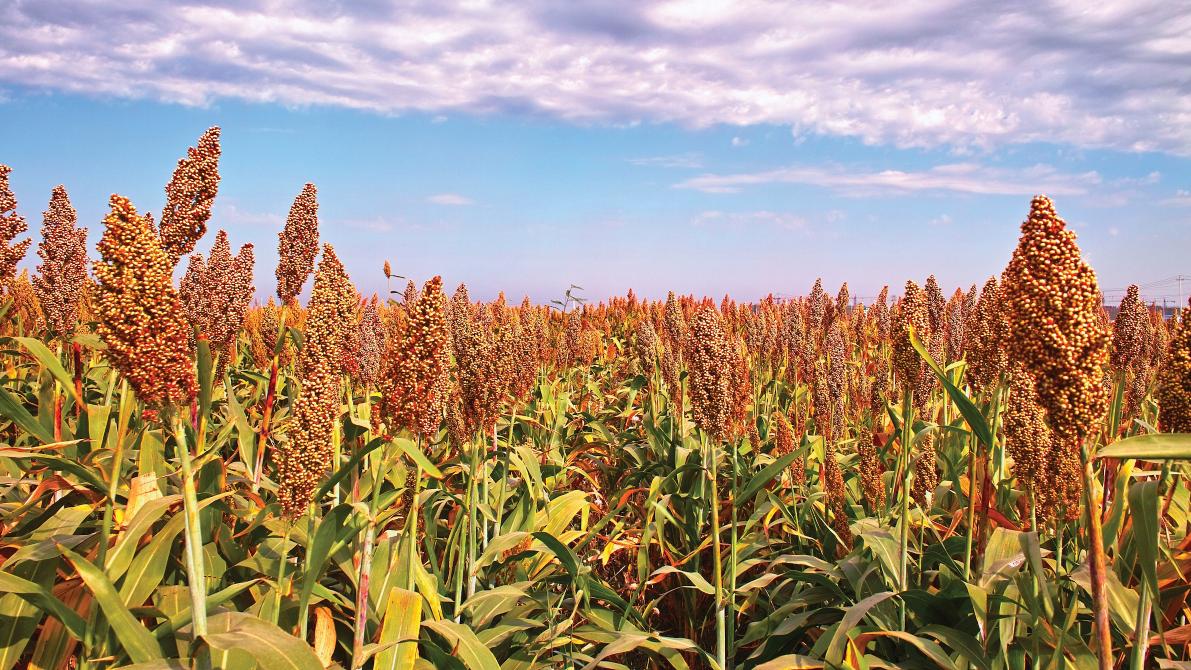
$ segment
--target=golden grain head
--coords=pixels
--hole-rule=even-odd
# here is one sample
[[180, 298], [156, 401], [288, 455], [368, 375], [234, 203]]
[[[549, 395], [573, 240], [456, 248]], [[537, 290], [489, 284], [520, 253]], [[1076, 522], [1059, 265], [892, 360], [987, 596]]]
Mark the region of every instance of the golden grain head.
[[1003, 295], [1008, 318], [1008, 349], [1012, 358], [1023, 363], [1035, 380], [1040, 403], [1047, 411], [1048, 422], [1062, 439], [1080, 440], [1092, 432], [1108, 407], [1108, 395], [1100, 382], [1110, 353], [1108, 331], [1100, 317], [1102, 302], [1094, 271], [1083, 259], [1074, 234], [1057, 215], [1050, 200], [1042, 195], [1032, 201], [1030, 215], [1022, 226], [1022, 235], [1004, 274]]
[[159, 240], [145, 218], [138, 215], [131, 202], [114, 194], [110, 201], [110, 212], [104, 221], [105, 229], [98, 246], [100, 261], [96, 262], [98, 333], [107, 345], [107, 357], [129, 382], [142, 402], [153, 410], [170, 403], [187, 404], [195, 397], [196, 385], [193, 352], [182, 304], [172, 281], [172, 265]]
[[201, 136], [196, 146], [189, 148], [185, 157], [180, 160], [166, 188], [166, 201], [158, 228], [162, 247], [172, 268], [182, 257], [192, 252], [197, 242], [205, 234], [220, 181], [218, 166], [221, 151], [220, 144], [220, 127], [212, 127]]

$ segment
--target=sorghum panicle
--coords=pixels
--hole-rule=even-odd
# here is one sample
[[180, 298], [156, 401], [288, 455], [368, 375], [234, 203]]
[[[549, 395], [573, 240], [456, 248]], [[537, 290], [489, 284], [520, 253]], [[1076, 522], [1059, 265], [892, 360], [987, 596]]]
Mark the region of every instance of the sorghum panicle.
[[893, 339], [893, 368], [903, 390], [908, 390], [914, 394], [916, 406], [924, 406], [923, 397], [928, 395], [931, 387], [925, 363], [911, 344], [909, 331], [913, 330], [919, 341], [925, 343], [930, 341], [932, 335], [927, 294], [912, 281], [907, 281], [904, 295], [894, 314]]
[[971, 318], [966, 327], [967, 334], [966, 355], [968, 366], [967, 379], [976, 392], [991, 391], [1008, 367], [1008, 356], [1005, 344], [1006, 316], [999, 286], [996, 278], [989, 278], [982, 289]]
[[43, 216], [42, 239], [38, 247], [38, 255], [42, 260], [32, 281], [32, 285], [44, 314], [50, 332], [66, 340], [73, 335], [79, 319], [79, 307], [83, 289], [87, 279], [87, 250], [86, 246], [87, 228], [76, 228], [77, 216], [65, 188], [60, 185], [54, 188], [48, 208]]
[[104, 220], [105, 228], [98, 246], [101, 260], [96, 263], [98, 328], [99, 335], [107, 345], [106, 356], [128, 381], [141, 401], [152, 411], [170, 403], [186, 405], [195, 397], [196, 381], [193, 350], [183, 309], [172, 279], [173, 266], [146, 219], [138, 215], [131, 202], [114, 194], [110, 200], [111, 211]]
[[437, 276], [426, 282], [424, 289], [412, 303], [406, 306], [409, 319], [404, 340], [396, 351], [390, 351], [382, 392], [382, 401], [376, 418], [382, 418], [390, 430], [406, 429], [429, 440], [436, 435], [441, 424], [448, 389], [450, 344], [446, 316], [447, 302], [442, 290], [442, 278]]
[[350, 280], [331, 246], [326, 244], [314, 281], [305, 328], [305, 341], [299, 355], [300, 391], [294, 405], [293, 425], [288, 442], [281, 451], [278, 463], [278, 490], [283, 513], [291, 519], [304, 513], [312, 501], [313, 494], [333, 466], [332, 436], [341, 405], [340, 398], [343, 352], [347, 326], [352, 318], [355, 305], [343, 298], [349, 294]]
[[1009, 398], [1004, 414], [1005, 447], [1013, 461], [1013, 474], [1029, 488], [1036, 489], [1035, 482], [1045, 484], [1051, 474], [1046, 467], [1055, 442], [1052, 432], [1045, 420], [1045, 412], [1039, 404], [1033, 380], [1022, 366], [1016, 364], [1009, 373]]
[[647, 319], [641, 319], [636, 326], [634, 342], [637, 363], [642, 374], [647, 377], [652, 377], [656, 365], [657, 357], [658, 337], [651, 322]]
[[1159, 405], [1159, 427], [1163, 432], [1191, 433], [1191, 305], [1181, 310], [1181, 318], [1173, 324], [1169, 337], [1169, 341], [1162, 365], [1158, 372], [1155, 397]]
[[217, 193], [220, 179], [218, 164], [220, 156], [220, 127], [211, 127], [200, 137], [196, 147], [188, 148], [186, 157], [180, 159], [170, 181], [166, 187], [166, 201], [158, 228], [162, 246], [171, 267], [176, 266], [181, 257], [192, 252], [197, 242], [205, 234], [213, 203]]
[[1042, 195], [1032, 200], [1030, 215], [1022, 225], [1022, 235], [1004, 275], [1004, 304], [1009, 315], [1008, 344], [1010, 355], [1024, 364], [1035, 380], [1040, 403], [1047, 411], [1048, 422], [1061, 439], [1076, 444], [1092, 431], [1107, 410], [1108, 395], [1100, 382], [1109, 354], [1107, 329], [1101, 320], [1102, 302], [1094, 271], [1082, 258], [1074, 234], [1057, 215], [1051, 201]]
[[32, 240], [28, 239], [17, 242], [14, 238], [27, 231], [27, 224], [24, 218], [16, 212], [17, 202], [9, 186], [9, 174], [12, 170], [9, 166], [0, 164], [0, 294], [4, 293], [6, 285], [16, 276], [16, 266], [24, 256]]
[[279, 263], [276, 270], [277, 286], [277, 295], [283, 305], [295, 302], [304, 284], [313, 270], [319, 241], [317, 189], [313, 183], [307, 183], [292, 204], [284, 229], [279, 235]]
[[1146, 335], [1150, 320], [1148, 311], [1140, 298], [1138, 285], [1130, 285], [1120, 304], [1116, 317], [1112, 324], [1112, 338], [1110, 362], [1114, 370], [1121, 372], [1131, 369], [1143, 355], [1148, 356], [1148, 339]]
[[733, 355], [730, 343], [725, 334], [721, 315], [713, 306], [705, 305], [699, 309], [690, 325], [690, 331], [687, 338], [688, 346], [685, 353], [689, 372], [688, 389], [693, 421], [706, 433], [716, 439], [723, 439], [727, 434], [732, 398], [731, 388]]
[[380, 380], [383, 358], [385, 350], [385, 334], [378, 307], [379, 299], [375, 293], [365, 306], [362, 314], [358, 339], [360, 350], [359, 356], [360, 376], [361, 382], [368, 388], [375, 388]]
[[846, 489], [843, 478], [835, 453], [834, 445], [829, 444], [826, 450], [822, 473], [823, 479], [822, 485], [827, 495], [827, 503], [832, 515], [832, 526], [841, 541], [843, 553], [851, 549], [853, 544], [853, 536], [851, 532], [847, 512]]
[[915, 463], [915, 469], [911, 491], [911, 495], [918, 505], [925, 509], [929, 509], [931, 502], [930, 497], [939, 484], [939, 479], [936, 467], [935, 437], [933, 432], [929, 432], [922, 435], [917, 446], [918, 457]]
[[862, 492], [870, 510], [876, 513], [885, 508], [887, 495], [883, 474], [885, 469], [872, 442], [861, 441], [857, 447]]

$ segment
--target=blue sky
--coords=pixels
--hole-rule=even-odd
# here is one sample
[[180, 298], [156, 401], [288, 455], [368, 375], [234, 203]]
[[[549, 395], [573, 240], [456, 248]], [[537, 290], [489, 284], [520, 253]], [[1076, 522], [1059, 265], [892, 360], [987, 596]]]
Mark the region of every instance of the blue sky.
[[[616, 13], [580, 2], [564, 12], [530, 3], [515, 11], [486, 4], [326, 7], [272, 1], [208, 7], [129, 2], [102, 13], [101, 4], [56, 0], [0, 7], [0, 156], [34, 234], [52, 187], [63, 182], [96, 241], [108, 194], [118, 192], [156, 213], [174, 163], [210, 124], [223, 127], [222, 180], [211, 229], [226, 228], [234, 244], [256, 244], [258, 293], [272, 293], [277, 231], [303, 182], [318, 184], [322, 238], [334, 244], [362, 291], [383, 290], [382, 261], [418, 281], [440, 273], [450, 285], [466, 280], [475, 296], [551, 300], [575, 282], [595, 299], [627, 291], [663, 297], [666, 290], [752, 299], [768, 294], [803, 294], [818, 276], [832, 289], [845, 280], [860, 297], [934, 272], [946, 288], [981, 282], [1006, 264], [1033, 192], [1052, 195], [1108, 290], [1191, 272], [1191, 12], [1161, 4], [1125, 3], [1095, 15], [1057, 5], [997, 13], [943, 0], [915, 3], [891, 17], [835, 4], [821, 16], [790, 18], [767, 3], [637, 3]], [[967, 41], [939, 33], [938, 21], [975, 31]], [[1155, 300], [1178, 291], [1168, 283], [1150, 291]], [[1046, 26], [1048, 12], [1065, 18], [1059, 30]]]

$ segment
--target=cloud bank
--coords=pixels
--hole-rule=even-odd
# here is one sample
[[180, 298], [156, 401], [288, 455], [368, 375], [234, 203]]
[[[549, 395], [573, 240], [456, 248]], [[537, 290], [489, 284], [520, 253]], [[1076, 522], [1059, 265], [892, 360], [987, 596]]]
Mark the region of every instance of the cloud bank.
[[341, 2], [261, 0], [161, 3], [148, 0], [12, 0], [0, 4], [0, 84], [198, 105], [222, 99], [343, 107], [388, 112], [537, 114], [578, 123], [782, 124], [798, 135], [819, 134], [903, 147], [947, 147], [966, 151], [1035, 141], [1191, 155], [1191, 11], [1185, 3], [1166, 0], [1123, 0], [1100, 3], [1024, 2], [990, 3], [931, 0], [879, 3], [729, 1], [577, 2]]
[[704, 174], [675, 184], [675, 188], [689, 189], [712, 193], [736, 193], [748, 187], [775, 184], [798, 184], [827, 188], [842, 195], [854, 197], [907, 194], [918, 192], [987, 195], [1026, 195], [1043, 192], [1053, 195], [1084, 195], [1103, 181], [1095, 171], [1076, 174], [1063, 173], [1051, 166], [1040, 164], [1024, 169], [1008, 169], [984, 166], [976, 163], [951, 163], [916, 171], [888, 169], [877, 171], [818, 165], [794, 166], [765, 171], [730, 174]]

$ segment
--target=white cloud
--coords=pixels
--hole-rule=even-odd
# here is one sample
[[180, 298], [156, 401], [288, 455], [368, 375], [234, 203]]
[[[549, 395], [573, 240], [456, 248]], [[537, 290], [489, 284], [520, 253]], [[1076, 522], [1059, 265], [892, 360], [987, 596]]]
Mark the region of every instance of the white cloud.
[[348, 219], [338, 220], [337, 224], [353, 229], [376, 233], [385, 233], [393, 231], [396, 227], [395, 223], [380, 217], [375, 217], [366, 219]]
[[1162, 204], [1180, 206], [1191, 206], [1191, 190], [1183, 189], [1178, 189], [1173, 197], [1162, 200]]
[[741, 147], [749, 145], [749, 140], [738, 136], [734, 136], [731, 141], [731, 146], [736, 147]]
[[694, 226], [704, 226], [714, 224], [726, 224], [732, 226], [744, 226], [769, 225], [788, 230], [801, 230], [805, 228], [808, 222], [805, 217], [791, 213], [775, 212], [766, 210], [739, 212], [727, 212], [716, 210], [701, 211], [691, 222]]
[[428, 202], [435, 204], [447, 206], [464, 206], [473, 204], [473, 202], [469, 197], [454, 193], [442, 193], [432, 195], [427, 198]]
[[890, 169], [875, 171], [834, 166], [793, 166], [758, 172], [727, 174], [705, 174], [675, 184], [676, 188], [691, 189], [712, 193], [734, 193], [751, 186], [778, 184], [800, 184], [827, 188], [844, 195], [857, 197], [885, 194], [906, 194], [916, 192], [943, 192], [991, 195], [1029, 195], [1039, 193], [1054, 195], [1069, 195], [1084, 194], [1102, 181], [1096, 171], [1077, 174], [1062, 173], [1053, 167], [1039, 164], [1025, 169], [993, 168], [974, 163], [954, 163], [935, 166], [926, 170], [908, 171]]
[[951, 216], [947, 214], [943, 214], [929, 221], [929, 225], [934, 226], [947, 226], [954, 222]]
[[261, 226], [281, 230], [285, 224], [285, 214], [269, 212], [258, 212], [246, 210], [239, 207], [233, 199], [221, 198], [216, 200], [213, 212], [213, 221], [216, 226], [226, 226], [233, 224], [248, 226]]
[[628, 160], [629, 163], [640, 166], [644, 166], [670, 168], [699, 168], [703, 166], [703, 160], [702, 155], [696, 152], [682, 153], [684, 154], [634, 158]]
[[37, 0], [0, 3], [0, 83], [107, 97], [143, 97], [198, 106], [225, 98], [300, 106], [323, 105], [390, 112], [417, 111], [432, 114], [501, 112], [628, 126], [651, 122], [676, 122], [687, 126], [782, 124], [798, 138], [825, 134], [905, 147], [950, 147], [959, 152], [1027, 141], [1191, 155], [1191, 97], [1184, 74], [1191, 69], [1191, 12], [1186, 3], [1166, 0], [1111, 0], [1100, 3], [1031, 2], [983, 3], [972, 0], [912, 0], [903, 3], [811, 2], [794, 11], [778, 0], [696, 2], [436, 3], [405, 5], [274, 0], [97, 3], [89, 0]]

